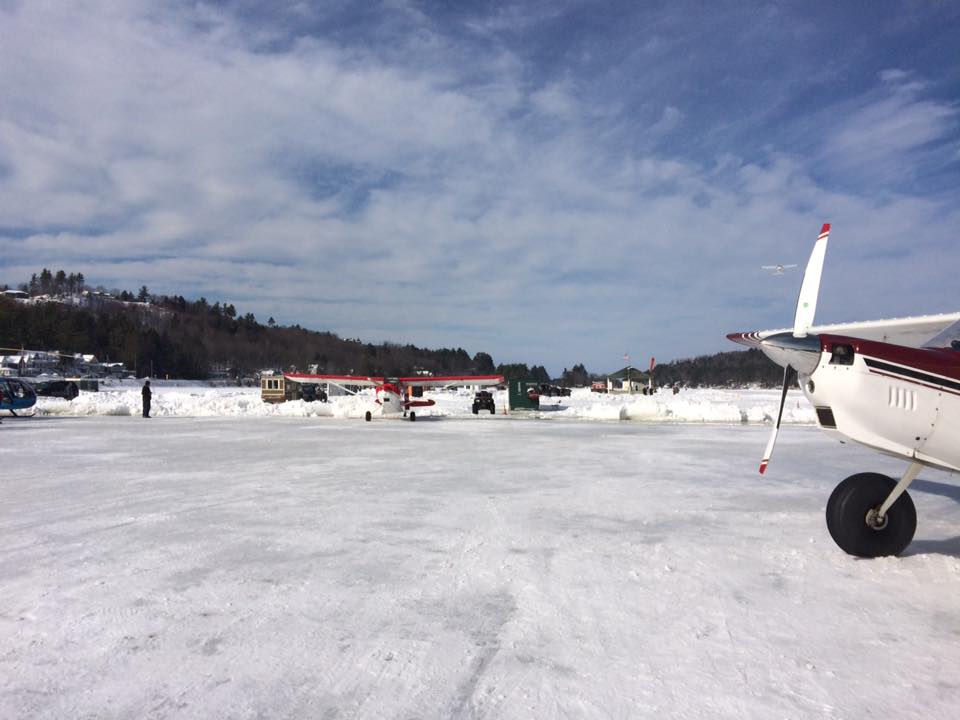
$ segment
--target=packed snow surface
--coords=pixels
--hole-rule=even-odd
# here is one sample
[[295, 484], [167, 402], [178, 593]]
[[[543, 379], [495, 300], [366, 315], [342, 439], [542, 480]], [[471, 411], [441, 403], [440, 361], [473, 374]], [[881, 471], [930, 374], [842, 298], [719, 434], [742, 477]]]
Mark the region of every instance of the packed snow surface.
[[[926, 470], [911, 490], [920, 516], [917, 537], [902, 558], [855, 560], [834, 547], [823, 524], [823, 506], [836, 481], [867, 468], [899, 476], [903, 463], [836, 441], [806, 423], [804, 405], [783, 433], [767, 476], [756, 474], [777, 392], [704, 392], [641, 399], [563, 398], [569, 409], [534, 416], [470, 415], [468, 395], [413, 423], [391, 420], [364, 422], [330, 404], [319, 418], [301, 402], [264, 408], [252, 393], [164, 386], [154, 392], [155, 419], [139, 418], [139, 386], [66, 403], [43, 400], [37, 416], [0, 424], [0, 718], [919, 718], [954, 719], [960, 706], [960, 545], [955, 477]], [[626, 407], [628, 418], [647, 408], [656, 422], [604, 422], [598, 407]]]

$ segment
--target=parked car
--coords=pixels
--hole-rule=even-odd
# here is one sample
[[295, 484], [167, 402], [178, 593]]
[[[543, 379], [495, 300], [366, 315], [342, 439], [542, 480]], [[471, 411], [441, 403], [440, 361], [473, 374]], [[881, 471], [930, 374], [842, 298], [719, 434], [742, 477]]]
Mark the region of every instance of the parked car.
[[570, 388], [543, 383], [540, 385], [539, 394], [540, 396], [553, 397], [563, 397], [570, 396], [571, 392]]
[[79, 395], [79, 388], [76, 382], [68, 380], [51, 380], [49, 381], [40, 381], [32, 383], [37, 396], [54, 397], [60, 397], [71, 401]]
[[327, 393], [316, 384], [310, 384], [306, 383], [302, 385], [302, 399], [306, 402], [311, 402], [315, 401], [326, 402], [328, 401]]
[[480, 410], [489, 410], [490, 414], [495, 414], [496, 410], [495, 401], [492, 393], [488, 391], [480, 391], [476, 392], [472, 407], [473, 414], [478, 415]]

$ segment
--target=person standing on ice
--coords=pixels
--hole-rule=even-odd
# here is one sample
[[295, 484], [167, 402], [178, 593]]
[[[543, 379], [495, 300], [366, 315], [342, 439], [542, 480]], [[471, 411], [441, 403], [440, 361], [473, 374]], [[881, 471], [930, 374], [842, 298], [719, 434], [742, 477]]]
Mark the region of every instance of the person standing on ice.
[[150, 386], [150, 381], [146, 380], [142, 389], [142, 414], [144, 418], [150, 418], [150, 413], [152, 392]]

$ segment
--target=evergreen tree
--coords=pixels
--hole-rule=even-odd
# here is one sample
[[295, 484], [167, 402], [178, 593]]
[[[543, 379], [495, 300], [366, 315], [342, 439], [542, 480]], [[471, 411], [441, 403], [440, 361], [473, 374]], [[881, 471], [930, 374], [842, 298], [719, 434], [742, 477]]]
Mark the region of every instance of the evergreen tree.
[[495, 370], [493, 359], [488, 353], [482, 352], [477, 352], [474, 356], [472, 360], [474, 372], [478, 374], [494, 374]]

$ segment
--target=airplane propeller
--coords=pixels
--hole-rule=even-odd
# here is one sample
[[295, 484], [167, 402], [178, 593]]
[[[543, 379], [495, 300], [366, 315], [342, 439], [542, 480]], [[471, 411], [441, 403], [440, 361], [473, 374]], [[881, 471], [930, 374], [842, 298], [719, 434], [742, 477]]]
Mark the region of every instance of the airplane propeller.
[[793, 370], [811, 372], [816, 368], [815, 352], [819, 350], [819, 341], [814, 337], [808, 339], [808, 332], [814, 320], [830, 228], [830, 224], [826, 223], [822, 227], [804, 273], [796, 309], [792, 334], [785, 333], [765, 338], [762, 342], [767, 348], [784, 358], [784, 373], [781, 396], [776, 421], [772, 429], [759, 469], [760, 474], [764, 474], [774, 449], [780, 428], [787, 392], [791, 383]]

